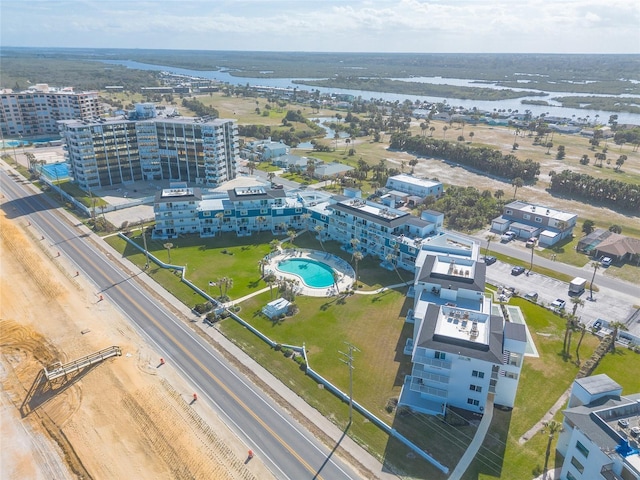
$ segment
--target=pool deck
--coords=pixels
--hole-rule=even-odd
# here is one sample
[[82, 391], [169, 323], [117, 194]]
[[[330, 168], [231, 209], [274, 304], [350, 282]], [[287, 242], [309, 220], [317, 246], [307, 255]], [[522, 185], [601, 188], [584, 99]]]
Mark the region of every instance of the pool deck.
[[[297, 290], [298, 294], [317, 297], [324, 297], [333, 296], [352, 287], [355, 281], [355, 273], [352, 267], [344, 260], [332, 254], [322, 251], [302, 249], [288, 249], [275, 252], [265, 257], [268, 262], [264, 270], [266, 274], [273, 273], [278, 278], [293, 279], [298, 281]], [[280, 271], [277, 267], [279, 262], [292, 258], [307, 259], [319, 262], [328, 266], [338, 273], [339, 279], [337, 283], [339, 291], [337, 293], [335, 284], [329, 287], [316, 288], [305, 285], [298, 275], [288, 273]]]

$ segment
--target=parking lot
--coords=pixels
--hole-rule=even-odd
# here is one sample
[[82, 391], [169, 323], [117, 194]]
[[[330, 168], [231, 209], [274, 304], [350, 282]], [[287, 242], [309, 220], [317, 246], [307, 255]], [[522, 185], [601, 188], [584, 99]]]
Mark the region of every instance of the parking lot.
[[[571, 312], [573, 308], [568, 291], [568, 283], [535, 273], [528, 274], [524, 273], [516, 276], [511, 273], [512, 265], [498, 261], [487, 267], [487, 281], [493, 285], [507, 287], [514, 287], [520, 297], [530, 292], [536, 292], [538, 296], [538, 303], [548, 307], [553, 301], [559, 298], [566, 301], [565, 311]], [[584, 306], [578, 307], [576, 314], [582, 323], [590, 328], [599, 317], [609, 322], [625, 322], [635, 311], [633, 305], [639, 303], [639, 299], [599, 286], [599, 291], [594, 293], [594, 301], [589, 300], [589, 289], [579, 296], [584, 302]], [[640, 336], [640, 322], [636, 321], [627, 326], [630, 332], [636, 336]]]

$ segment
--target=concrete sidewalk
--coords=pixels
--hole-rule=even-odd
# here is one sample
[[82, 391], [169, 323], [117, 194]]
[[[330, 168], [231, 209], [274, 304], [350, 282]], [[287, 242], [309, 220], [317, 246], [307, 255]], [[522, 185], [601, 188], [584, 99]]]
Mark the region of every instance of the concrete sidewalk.
[[455, 468], [447, 480], [460, 480], [472, 461], [476, 456], [484, 440], [490, 426], [492, 420], [494, 407], [492, 394], [490, 394], [486, 404], [484, 414], [473, 439]]

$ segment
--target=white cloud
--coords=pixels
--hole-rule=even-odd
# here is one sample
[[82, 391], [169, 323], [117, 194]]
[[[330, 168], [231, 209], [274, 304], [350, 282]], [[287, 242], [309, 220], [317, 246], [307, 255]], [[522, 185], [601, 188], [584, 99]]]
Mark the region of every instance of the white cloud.
[[[2, 45], [44, 45], [109, 47], [342, 51], [400, 51], [575, 52], [640, 53], [640, 4], [626, 0], [328, 0], [322, 2], [294, 0], [172, 0], [131, 2], [119, 0], [68, 0], [55, 2], [38, 0], [2, 0]], [[26, 36], [23, 25], [31, 26]]]

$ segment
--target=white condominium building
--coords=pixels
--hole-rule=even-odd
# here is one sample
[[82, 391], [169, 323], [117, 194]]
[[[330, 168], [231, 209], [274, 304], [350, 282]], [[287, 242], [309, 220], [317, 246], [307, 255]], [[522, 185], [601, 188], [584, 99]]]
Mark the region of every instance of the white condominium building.
[[10, 137], [22, 136], [26, 137], [47, 134], [58, 134], [59, 130], [57, 125], [57, 121], [70, 119], [89, 120], [99, 117], [100, 113], [97, 92], [85, 92], [77, 93], [70, 89], [53, 89], [44, 84], [40, 84], [33, 88], [22, 92], [14, 92], [7, 90], [3, 90], [0, 95], [0, 126], [3, 136]]

